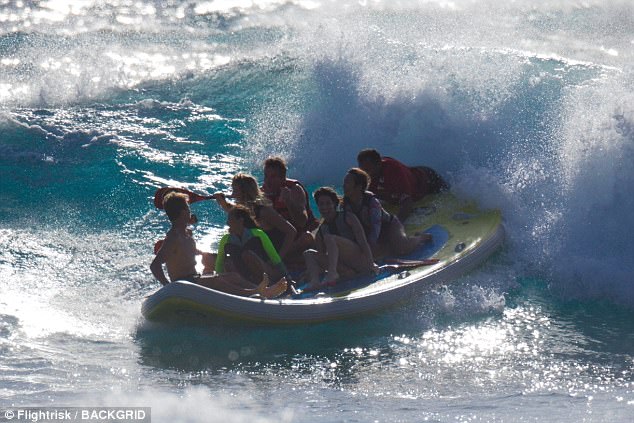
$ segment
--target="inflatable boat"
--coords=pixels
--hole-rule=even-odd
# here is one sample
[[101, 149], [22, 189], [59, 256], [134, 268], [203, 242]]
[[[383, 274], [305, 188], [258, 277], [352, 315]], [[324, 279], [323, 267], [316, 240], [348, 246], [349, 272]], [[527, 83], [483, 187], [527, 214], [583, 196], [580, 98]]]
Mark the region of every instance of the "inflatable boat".
[[432, 241], [421, 246], [418, 250], [406, 257], [392, 258], [393, 266], [385, 265], [379, 274], [338, 282], [335, 286], [278, 299], [263, 299], [238, 296], [210, 289], [186, 281], [177, 281], [164, 286], [155, 293], [146, 298], [142, 306], [142, 316], [153, 321], [164, 321], [194, 316], [217, 317], [266, 324], [302, 324], [350, 318], [380, 311], [408, 301], [419, 292], [448, 283], [481, 264], [502, 245], [504, 234], [502, 216], [498, 210], [482, 210], [473, 202], [460, 200], [448, 192], [427, 197], [415, 204], [415, 209], [405, 222], [406, 232], [411, 233], [423, 231], [432, 234]]

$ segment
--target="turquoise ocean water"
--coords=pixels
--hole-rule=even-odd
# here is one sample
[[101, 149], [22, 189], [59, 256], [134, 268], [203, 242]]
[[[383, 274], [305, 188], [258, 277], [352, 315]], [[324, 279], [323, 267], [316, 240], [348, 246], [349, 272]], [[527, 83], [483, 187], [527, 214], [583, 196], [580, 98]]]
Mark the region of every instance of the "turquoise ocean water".
[[[0, 1], [0, 406], [152, 406], [152, 421], [213, 422], [401, 422], [424, 421], [457, 422], [626, 422], [634, 420], [634, 47], [634, 6], [631, 1], [336, 1], [316, 0], [112, 1]], [[291, 174], [312, 187], [339, 183], [360, 149], [369, 146], [413, 164], [426, 164], [446, 175], [457, 195], [503, 210], [507, 237], [504, 248], [480, 268], [441, 289], [426, 292], [404, 306], [365, 319], [293, 328], [273, 328], [203, 323], [173, 327], [148, 323], [139, 315], [142, 299], [160, 287], [149, 272], [153, 244], [167, 229], [166, 219], [150, 202], [156, 187], [174, 183], [203, 193], [229, 189], [231, 175], [244, 170], [261, 177], [260, 161], [272, 153], [287, 157]], [[195, 204], [197, 240], [204, 249], [214, 249], [225, 221], [216, 203]]]

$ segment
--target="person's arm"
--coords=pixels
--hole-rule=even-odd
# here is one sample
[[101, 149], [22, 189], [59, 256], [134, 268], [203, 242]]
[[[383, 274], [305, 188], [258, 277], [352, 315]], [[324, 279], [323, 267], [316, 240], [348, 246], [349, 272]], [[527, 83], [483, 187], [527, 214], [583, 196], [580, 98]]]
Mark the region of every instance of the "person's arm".
[[224, 272], [224, 263], [226, 254], [225, 253], [225, 246], [231, 234], [225, 234], [221, 239], [215, 263], [215, 271], [219, 274]]
[[323, 223], [318, 227], [315, 238], [316, 247], [317, 251], [324, 253], [326, 253], [326, 249], [324, 241], [324, 234], [325, 228]]
[[283, 258], [288, 254], [297, 235], [297, 230], [290, 222], [285, 219], [271, 207], [263, 207], [260, 215], [262, 220], [267, 222], [271, 226], [281, 231], [284, 235], [284, 240], [278, 253], [281, 258]]
[[346, 213], [346, 222], [352, 230], [356, 243], [360, 246], [364, 256], [366, 259], [368, 267], [374, 271], [377, 266], [374, 261], [374, 259], [371, 248], [366, 238], [365, 233], [361, 224], [357, 217], [352, 213]]
[[369, 209], [370, 229], [366, 236], [367, 240], [371, 247], [375, 247], [377, 245], [381, 230], [382, 222], [381, 223], [382, 211], [382, 206], [379, 200], [374, 196], [369, 202], [368, 207]]
[[308, 220], [308, 214], [306, 208], [307, 195], [303, 188], [298, 184], [283, 188], [280, 196], [285, 203], [289, 211], [292, 223], [298, 231], [305, 228]]
[[221, 192], [213, 193], [213, 197], [221, 207], [224, 211], [228, 213], [234, 206], [234, 204], [227, 201], [226, 198], [225, 194]]
[[161, 282], [162, 285], [167, 285], [169, 281], [166, 276], [163, 268], [163, 264], [167, 261], [166, 258], [168, 254], [172, 247], [172, 241], [168, 235], [162, 243], [151, 264], [150, 269], [154, 277]]
[[263, 248], [266, 253], [269, 260], [273, 265], [277, 266], [284, 275], [289, 274], [282, 260], [272, 243], [270, 239], [263, 230], [259, 229], [252, 229], [252, 234], [258, 237], [261, 243]]

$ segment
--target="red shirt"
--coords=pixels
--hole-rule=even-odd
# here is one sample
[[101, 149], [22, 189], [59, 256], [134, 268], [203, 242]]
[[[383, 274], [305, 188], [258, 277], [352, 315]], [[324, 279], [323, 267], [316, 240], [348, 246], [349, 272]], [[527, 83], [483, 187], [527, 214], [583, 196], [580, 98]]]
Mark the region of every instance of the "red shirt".
[[369, 189], [382, 200], [392, 203], [397, 204], [407, 197], [412, 197], [415, 201], [425, 195], [421, 191], [418, 172], [418, 169], [408, 167], [402, 163], [390, 157], [382, 157], [382, 174], [376, 181], [373, 177]]

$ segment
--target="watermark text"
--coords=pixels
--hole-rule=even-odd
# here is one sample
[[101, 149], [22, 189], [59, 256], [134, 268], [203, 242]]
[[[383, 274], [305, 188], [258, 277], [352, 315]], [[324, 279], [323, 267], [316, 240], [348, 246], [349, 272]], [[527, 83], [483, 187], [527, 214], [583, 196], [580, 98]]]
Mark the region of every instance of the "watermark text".
[[0, 422], [29, 422], [33, 423], [44, 422], [118, 422], [141, 423], [151, 423], [151, 411], [150, 407], [12, 407], [10, 408], [0, 408]]

